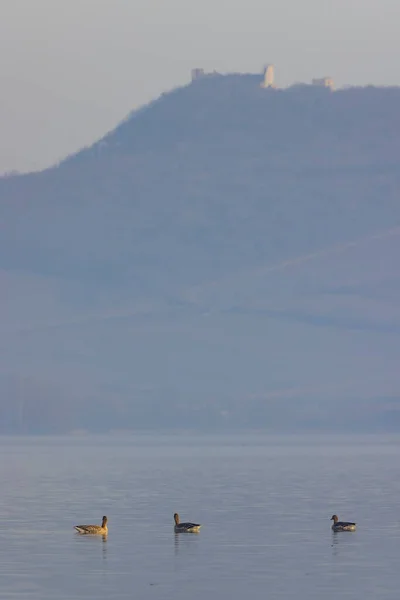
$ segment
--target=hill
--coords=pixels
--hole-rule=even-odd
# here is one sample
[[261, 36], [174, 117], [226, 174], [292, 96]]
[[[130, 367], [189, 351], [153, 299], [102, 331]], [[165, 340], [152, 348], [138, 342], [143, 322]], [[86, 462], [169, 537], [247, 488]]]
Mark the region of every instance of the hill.
[[[0, 378], [0, 430], [6, 432], [62, 431], [79, 428], [101, 431], [116, 428], [168, 427], [209, 428], [256, 427], [275, 429], [387, 429], [400, 427], [398, 358], [400, 329], [398, 257], [400, 225], [400, 89], [367, 87], [333, 92], [311, 86], [295, 86], [286, 90], [262, 89], [258, 75], [231, 75], [201, 79], [167, 94], [131, 115], [101, 140], [44, 172], [0, 178], [0, 259], [2, 368]], [[349, 414], [345, 424], [337, 412]]]

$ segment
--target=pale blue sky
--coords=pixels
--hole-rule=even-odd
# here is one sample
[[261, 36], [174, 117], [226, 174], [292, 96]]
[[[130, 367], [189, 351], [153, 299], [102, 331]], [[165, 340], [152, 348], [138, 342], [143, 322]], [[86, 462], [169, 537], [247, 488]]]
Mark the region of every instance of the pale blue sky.
[[0, 0], [0, 59], [1, 81], [0, 110], [0, 172], [13, 169], [30, 170], [46, 166], [81, 147], [90, 144], [116, 125], [128, 112], [169, 89], [188, 82], [191, 68], [197, 66], [212, 70], [254, 72], [261, 71], [265, 62], [275, 63], [277, 84], [285, 86], [297, 81], [308, 81], [313, 77], [331, 75], [338, 86], [350, 84], [400, 85], [400, 73], [398, 69], [400, 6], [399, 0], [301, 0], [205, 0], [194, 2], [190, 0]]

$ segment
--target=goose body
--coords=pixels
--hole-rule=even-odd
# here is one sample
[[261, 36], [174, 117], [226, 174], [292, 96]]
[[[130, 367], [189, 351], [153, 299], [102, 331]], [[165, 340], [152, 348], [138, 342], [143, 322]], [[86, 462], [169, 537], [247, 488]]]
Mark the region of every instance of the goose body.
[[331, 520], [333, 520], [332, 529], [334, 531], [355, 531], [356, 529], [356, 523], [350, 522], [340, 522], [336, 514], [331, 517]]
[[201, 525], [189, 522], [187, 522], [181, 523], [180, 520], [179, 515], [175, 512], [174, 517], [175, 524], [174, 529], [175, 533], [179, 533], [183, 532], [190, 533], [198, 533], [200, 529]]
[[101, 535], [108, 535], [108, 530], [107, 523], [108, 521], [107, 516], [103, 516], [102, 525], [80, 525], [74, 526], [78, 533], [82, 534]]

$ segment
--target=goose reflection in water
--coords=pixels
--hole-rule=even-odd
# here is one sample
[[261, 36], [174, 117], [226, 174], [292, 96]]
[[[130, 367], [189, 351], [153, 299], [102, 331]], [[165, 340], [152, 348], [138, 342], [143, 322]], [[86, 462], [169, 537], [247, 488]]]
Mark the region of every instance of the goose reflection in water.
[[74, 536], [76, 541], [81, 544], [99, 544], [101, 541], [102, 555], [104, 560], [107, 556], [107, 546], [108, 536], [104, 534], [95, 536], [97, 535], [92, 536], [86, 535], [84, 536], [80, 535]]
[[349, 544], [354, 544], [354, 537], [352, 536], [341, 535], [337, 531], [332, 530], [331, 534], [332, 538], [331, 548], [332, 548], [332, 556], [338, 556], [343, 547], [344, 546], [348, 547]]
[[174, 532], [174, 549], [176, 556], [180, 550], [187, 554], [191, 552], [190, 549], [198, 548], [199, 536], [191, 536], [187, 535], [183, 536], [179, 533]]

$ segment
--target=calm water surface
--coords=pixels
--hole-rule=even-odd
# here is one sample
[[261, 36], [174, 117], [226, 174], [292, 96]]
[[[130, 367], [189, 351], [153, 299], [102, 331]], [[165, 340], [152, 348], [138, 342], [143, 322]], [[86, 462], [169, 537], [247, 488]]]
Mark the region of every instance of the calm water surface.
[[[148, 436], [120, 437], [0, 438], [0, 599], [14, 600], [137, 599], [189, 600], [244, 599], [399, 599], [400, 582], [400, 437], [371, 437], [179, 436]], [[104, 513], [109, 517], [109, 539], [80, 536], [73, 531], [73, 524], [99, 522]], [[177, 510], [182, 518], [204, 524], [200, 535], [173, 534], [173, 513]], [[358, 532], [332, 534], [329, 519], [335, 512], [343, 519], [358, 521]]]

